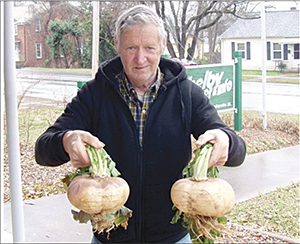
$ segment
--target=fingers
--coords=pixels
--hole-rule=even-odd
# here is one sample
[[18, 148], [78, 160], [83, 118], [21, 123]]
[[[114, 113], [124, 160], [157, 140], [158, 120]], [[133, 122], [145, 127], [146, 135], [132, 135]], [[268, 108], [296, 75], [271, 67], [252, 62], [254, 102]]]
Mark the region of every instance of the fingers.
[[204, 134], [200, 135], [197, 141], [196, 142], [196, 146], [200, 147], [205, 144], [209, 143], [213, 144], [213, 149], [209, 162], [209, 167], [216, 166], [223, 166], [226, 162], [228, 160], [229, 142], [229, 138], [227, 134], [223, 131], [218, 129], [213, 129], [215, 130], [209, 130], [204, 133]]
[[73, 142], [70, 149], [71, 149], [69, 153], [71, 164], [72, 162], [73, 166], [77, 168], [86, 167], [90, 165], [90, 160], [88, 155], [86, 151], [85, 144], [78, 142]]
[[86, 145], [88, 144], [98, 149], [100, 149], [104, 147], [104, 143], [103, 143], [96, 137], [92, 135], [88, 132], [79, 130], [74, 130], [76, 131], [69, 131], [64, 135], [63, 140], [63, 144], [65, 151], [69, 154], [70, 160], [74, 167], [78, 168], [82, 167], [86, 167], [90, 165], [90, 160], [86, 150]]
[[99, 141], [100, 140], [96, 137], [90, 134], [89, 132], [81, 131], [80, 136], [81, 139], [84, 144], [87, 144], [92, 146], [98, 149], [100, 149], [104, 147], [106, 145], [103, 142]]

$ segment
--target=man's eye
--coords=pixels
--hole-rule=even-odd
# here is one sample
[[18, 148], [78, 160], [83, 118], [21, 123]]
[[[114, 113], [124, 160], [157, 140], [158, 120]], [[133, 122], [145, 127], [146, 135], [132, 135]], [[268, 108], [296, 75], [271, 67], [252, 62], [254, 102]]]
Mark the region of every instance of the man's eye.
[[154, 50], [154, 47], [149, 47], [146, 49], [150, 50]]
[[132, 51], [136, 48], [133, 47], [128, 47], [128, 50]]

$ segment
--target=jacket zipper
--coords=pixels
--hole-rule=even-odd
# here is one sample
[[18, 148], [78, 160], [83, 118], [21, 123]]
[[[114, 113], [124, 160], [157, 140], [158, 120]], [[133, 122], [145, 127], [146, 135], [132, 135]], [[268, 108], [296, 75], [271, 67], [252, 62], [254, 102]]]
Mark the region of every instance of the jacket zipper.
[[144, 225], [143, 220], [144, 222], [143, 213], [144, 212], [143, 210], [144, 206], [143, 201], [143, 178], [144, 173], [143, 160], [143, 150], [142, 146], [140, 146], [139, 153], [139, 175], [140, 175], [138, 183], [139, 187], [139, 192], [140, 192], [137, 203], [138, 215], [138, 223], [137, 239], [138, 243], [144, 243], [144, 238], [143, 229]]
[[[139, 164], [140, 176], [138, 184], [139, 184], [140, 188], [139, 187], [140, 193], [138, 205], [139, 206], [138, 221], [139, 219], [138, 226], [138, 234], [137, 239], [138, 243], [145, 243], [145, 239], [143, 229], [144, 231], [144, 220], [143, 213], [145, 212], [144, 210], [144, 206], [143, 202], [144, 198], [144, 186], [143, 182], [145, 173], [144, 163], [143, 156], [143, 146], [146, 138], [146, 134], [147, 122], [149, 119], [150, 112], [154, 103], [156, 100], [152, 103], [151, 107], [148, 110], [148, 114], [146, 119], [145, 124], [143, 135], [143, 139], [142, 146], [140, 142], [139, 143], [140, 147], [139, 154]], [[164, 89], [163, 92], [165, 91]]]
[[[137, 226], [137, 242], [139, 243], [143, 243], [145, 242], [144, 231], [143, 233], [144, 225], [144, 217], [143, 219], [144, 207], [143, 201], [144, 197], [144, 191], [143, 186], [144, 186], [143, 182], [144, 178], [144, 173], [143, 147], [144, 142], [143, 144], [142, 142], [142, 146], [139, 140], [139, 134], [136, 127], [135, 123], [134, 123], [134, 127], [137, 133], [136, 134], [137, 142], [139, 146], [138, 164], [139, 166], [139, 174], [140, 176], [137, 183], [139, 187], [139, 190], [140, 194], [136, 203], [137, 205], [137, 216], [138, 221]], [[153, 105], [153, 103], [148, 111], [148, 114], [145, 123], [143, 139], [143, 143], [145, 138], [146, 133], [145, 132], [147, 121], [149, 117], [150, 111]], [[119, 91], [118, 94], [124, 102], [128, 108], [125, 100]], [[160, 93], [163, 93], [166, 89], [165, 85]], [[131, 115], [131, 112], [129, 108], [128, 109], [128, 110]], [[134, 120], [132, 116], [132, 121], [134, 122]], [[154, 102], [158, 99], [157, 97]]]
[[139, 191], [140, 193], [138, 199], [135, 204], [136, 204], [137, 208], [135, 211], [137, 216], [138, 223], [137, 224], [137, 242], [140, 243], [144, 243], [143, 226], [144, 226], [143, 221], [143, 219], [142, 215], [144, 211], [143, 210], [143, 203], [142, 205], [143, 199], [143, 183], [142, 185], [143, 179], [143, 148], [139, 140], [139, 134], [137, 130], [136, 125], [133, 118], [130, 110], [127, 105], [125, 100], [118, 90], [117, 91], [117, 92], [119, 96], [123, 101], [128, 109], [128, 111], [131, 116], [132, 121], [134, 126], [133, 126], [136, 132], [136, 140], [139, 148], [138, 163], [138, 167], [139, 171], [138, 173], [140, 176], [137, 181], [137, 185], [139, 186]]
[[[145, 227], [144, 210], [145, 206], [144, 201], [144, 192], [145, 168], [143, 156], [143, 150], [146, 139], [147, 134], [146, 131], [147, 125], [149, 118], [150, 112], [152, 109], [152, 107], [155, 102], [155, 101], [159, 98], [155, 99], [151, 106], [148, 110], [148, 114], [146, 118], [143, 135], [143, 139], [142, 143], [141, 143], [138, 138], [140, 148], [139, 151], [139, 173], [140, 177], [138, 182], [140, 195], [139, 194], [138, 207], [139, 210], [138, 215], [138, 226], [137, 239], [138, 243], [145, 243], [145, 239], [144, 232]], [[166, 91], [164, 89], [162, 92]]]

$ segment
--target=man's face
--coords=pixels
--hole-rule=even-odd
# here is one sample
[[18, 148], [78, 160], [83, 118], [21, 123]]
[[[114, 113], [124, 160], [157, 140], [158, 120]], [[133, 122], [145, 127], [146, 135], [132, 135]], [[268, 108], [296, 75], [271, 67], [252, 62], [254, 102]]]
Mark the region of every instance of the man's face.
[[153, 24], [148, 24], [146, 25], [137, 25], [121, 34], [120, 39], [119, 46], [115, 37], [115, 45], [117, 52], [120, 56], [127, 76], [133, 87], [139, 90], [139, 88], [148, 88], [152, 85], [156, 78], [157, 69], [160, 59], [160, 57], [164, 50], [161, 46], [161, 42], [159, 38], [157, 27]]

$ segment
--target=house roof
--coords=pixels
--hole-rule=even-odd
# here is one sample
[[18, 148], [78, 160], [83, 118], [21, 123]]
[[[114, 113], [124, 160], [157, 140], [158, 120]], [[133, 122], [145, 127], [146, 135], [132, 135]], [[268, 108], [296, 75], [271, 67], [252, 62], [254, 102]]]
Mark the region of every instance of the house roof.
[[[296, 10], [292, 11], [272, 11], [266, 12], [266, 37], [299, 37], [299, 11]], [[257, 19], [239, 19], [230, 26], [221, 36], [221, 38], [238, 38], [257, 37], [261, 37], [261, 18]]]

